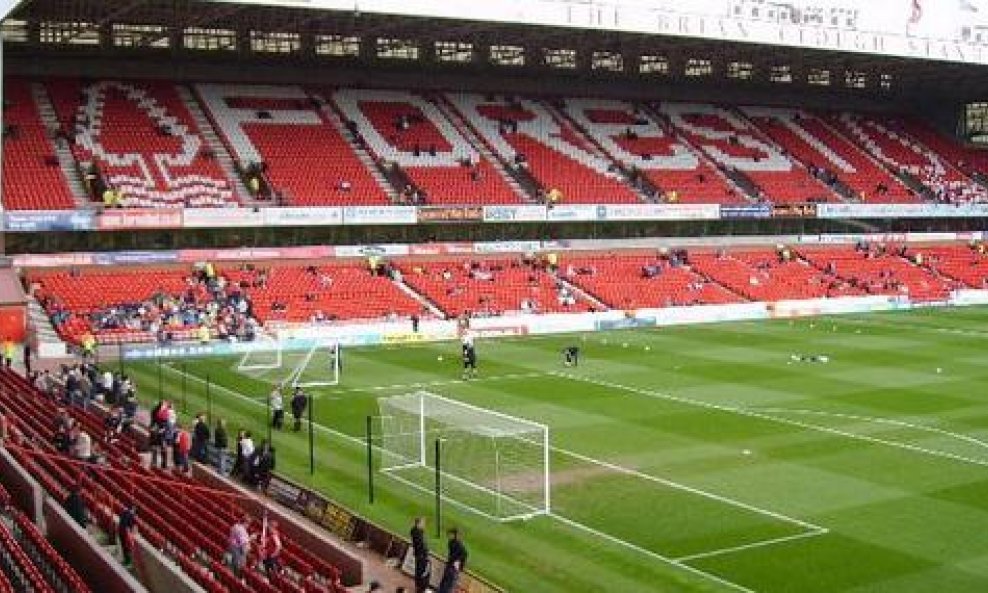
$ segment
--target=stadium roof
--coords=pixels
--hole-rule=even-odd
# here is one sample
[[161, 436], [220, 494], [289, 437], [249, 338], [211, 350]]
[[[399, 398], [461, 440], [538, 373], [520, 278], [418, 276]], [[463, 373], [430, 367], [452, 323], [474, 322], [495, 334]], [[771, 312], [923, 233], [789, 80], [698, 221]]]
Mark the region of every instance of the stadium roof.
[[[876, 88], [879, 80], [894, 81], [894, 91], [901, 95], [948, 96], [956, 100], [988, 99], [988, 77], [984, 66], [947, 61], [935, 61], [877, 55], [772, 46], [694, 38], [477, 21], [428, 18], [241, 3], [182, 0], [26, 0], [13, 10], [4, 28], [18, 22], [29, 30], [45, 22], [74, 26], [80, 35], [94, 34], [120, 23], [161, 27], [144, 33], [147, 47], [153, 47], [155, 40], [189, 28], [230, 30], [246, 36], [252, 31], [297, 33], [303, 36], [344, 36], [408, 40], [419, 42], [452, 41], [483, 45], [510, 45], [542, 51], [549, 49], [575, 50], [575, 55], [617, 54], [636, 58], [644, 54], [669, 57], [671, 70], [681, 71], [686, 63], [696, 58], [717, 70], [723, 70], [729, 62], [748, 64], [756, 79], [784, 63], [793, 74], [805, 78], [808, 72], [825, 72], [841, 82], [848, 73], [864, 73]], [[577, 69], [590, 68], [589, 60], [583, 60]]]

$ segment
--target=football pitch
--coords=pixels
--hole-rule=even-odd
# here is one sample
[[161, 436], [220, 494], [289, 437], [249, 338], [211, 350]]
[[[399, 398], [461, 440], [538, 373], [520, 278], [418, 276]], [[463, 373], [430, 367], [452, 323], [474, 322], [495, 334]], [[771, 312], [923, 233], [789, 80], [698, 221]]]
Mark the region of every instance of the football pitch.
[[[344, 349], [342, 384], [313, 390], [317, 472], [310, 476], [307, 433], [275, 432], [278, 471], [403, 534], [414, 515], [433, 516], [433, 497], [379, 472], [375, 504], [367, 501], [365, 418], [378, 413], [377, 398], [423, 390], [550, 426], [552, 514], [527, 521], [498, 523], [448, 503], [444, 508], [444, 526], [460, 526], [471, 553], [470, 568], [512, 593], [754, 591], [767, 593], [984, 592], [988, 586], [988, 308], [970, 308], [617, 331], [589, 334], [478, 340], [479, 379], [461, 381], [458, 345], [452, 342]], [[238, 427], [251, 428], [257, 443], [266, 436], [268, 381], [284, 378], [287, 368], [252, 378], [237, 372], [237, 359], [166, 360], [161, 369], [163, 396], [180, 403], [184, 380], [186, 419], [206, 409], [205, 380], [209, 376], [212, 416], [226, 418], [232, 441]], [[159, 371], [155, 363], [127, 364], [145, 404], [158, 398]], [[579, 367], [563, 366], [560, 351], [575, 344], [583, 351]], [[430, 548], [444, 553], [444, 542], [434, 538]]]

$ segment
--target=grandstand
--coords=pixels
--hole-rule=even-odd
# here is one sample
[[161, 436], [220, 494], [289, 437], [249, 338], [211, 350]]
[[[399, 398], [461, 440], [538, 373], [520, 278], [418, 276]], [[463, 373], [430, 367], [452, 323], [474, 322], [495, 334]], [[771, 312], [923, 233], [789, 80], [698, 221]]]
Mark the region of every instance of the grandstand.
[[[982, 345], [988, 295], [988, 3], [828, 1], [506, 0], [491, 3], [292, 0], [27, 0], [3, 19], [0, 321], [0, 503], [0, 591], [341, 593], [412, 586], [407, 528], [414, 516], [428, 517], [435, 590], [445, 569], [445, 527], [461, 527], [471, 556], [456, 593], [644, 591], [858, 593], [862, 591], [981, 592], [988, 584], [979, 486], [988, 457]], [[308, 400], [292, 431], [272, 425], [272, 390], [302, 383]], [[191, 471], [176, 468], [180, 427], [216, 430], [222, 418], [229, 436], [227, 449], [197, 440]], [[259, 545], [241, 571], [227, 548], [232, 528], [247, 516]], [[116, 526], [126, 508], [136, 509], [135, 562], [127, 564]], [[275, 518], [281, 526], [280, 571], [262, 564]], [[480, 370], [461, 373], [461, 342], [474, 341]], [[408, 422], [389, 416], [387, 401], [414, 401]], [[66, 497], [77, 489], [91, 520], [81, 525]], [[239, 447], [253, 431], [256, 455]], [[427, 416], [425, 400], [449, 404]]]
[[[927, 127], [850, 112], [820, 114], [776, 107], [664, 102], [646, 105], [618, 99], [511, 97], [492, 97], [460, 92], [422, 96], [409, 91], [356, 88], [312, 90], [297, 86], [209, 84], [101, 80], [17, 79], [8, 98], [19, 106], [14, 125], [28, 134], [62, 133], [25, 151], [64, 198], [45, 209], [73, 209], [68, 187], [81, 184], [98, 203], [104, 187], [118, 188], [125, 196], [115, 205], [126, 208], [235, 207], [271, 198], [282, 205], [473, 204], [544, 203], [550, 199], [574, 203], [820, 203], [985, 202], [985, 188], [973, 175], [985, 173], [977, 153]], [[11, 180], [8, 209], [37, 209], [26, 197], [35, 189], [33, 177]], [[70, 167], [44, 169], [58, 143], [70, 143]], [[255, 175], [263, 184], [252, 197], [244, 184]], [[54, 121], [41, 115], [39, 103], [54, 106]], [[29, 94], [26, 87], [38, 88], [38, 98]]]

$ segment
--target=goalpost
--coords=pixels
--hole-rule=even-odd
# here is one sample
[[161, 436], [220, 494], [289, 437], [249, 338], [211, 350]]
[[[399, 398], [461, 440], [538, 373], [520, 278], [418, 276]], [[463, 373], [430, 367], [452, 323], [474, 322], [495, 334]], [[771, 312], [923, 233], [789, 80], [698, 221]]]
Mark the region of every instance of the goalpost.
[[313, 387], [335, 386], [339, 384], [342, 364], [340, 346], [338, 342], [325, 340], [327, 341], [317, 341], [307, 350], [301, 354], [290, 376], [290, 383], [292, 387], [300, 387], [304, 388]]
[[436, 463], [434, 446], [437, 439], [441, 444], [440, 473], [443, 485], [441, 495], [448, 501], [498, 521], [525, 519], [551, 512], [549, 428], [545, 425], [457, 401], [424, 391], [414, 393], [378, 399], [381, 429], [381, 471], [410, 486], [428, 492], [433, 492]]
[[341, 349], [339, 343], [331, 340], [318, 340], [302, 350], [292, 346], [290, 342], [286, 344], [269, 335], [261, 334], [249, 345], [235, 367], [238, 372], [256, 379], [263, 379], [276, 384], [305, 388], [310, 387], [335, 386], [339, 384], [341, 372]]
[[248, 344], [248, 348], [239, 361], [236, 370], [248, 376], [259, 377], [270, 371], [282, 368], [283, 362], [283, 356], [281, 342], [268, 334], [260, 333]]

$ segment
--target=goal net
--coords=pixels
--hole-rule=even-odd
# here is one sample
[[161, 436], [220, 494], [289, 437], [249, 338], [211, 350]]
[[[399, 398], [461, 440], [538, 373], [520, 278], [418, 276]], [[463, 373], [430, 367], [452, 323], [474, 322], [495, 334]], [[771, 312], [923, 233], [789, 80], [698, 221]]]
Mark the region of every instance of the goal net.
[[283, 367], [283, 354], [280, 341], [269, 335], [261, 333], [257, 335], [255, 339], [247, 345], [247, 349], [242, 356], [237, 365], [236, 370], [241, 373], [256, 378], [260, 378]]
[[522, 519], [550, 513], [549, 431], [547, 426], [446, 398], [429, 392], [420, 392], [378, 399], [381, 427], [381, 470], [411, 487], [434, 493], [436, 470], [436, 442], [439, 442], [439, 471], [442, 497], [449, 502], [499, 521]]
[[341, 349], [337, 342], [321, 341], [313, 344], [309, 349], [296, 353], [293, 361], [294, 365], [290, 380], [292, 387], [311, 387], [334, 386], [339, 384], [341, 371]]

